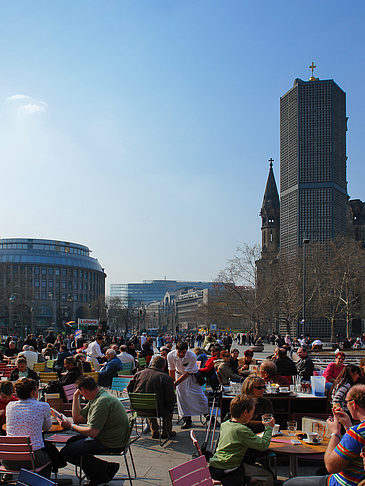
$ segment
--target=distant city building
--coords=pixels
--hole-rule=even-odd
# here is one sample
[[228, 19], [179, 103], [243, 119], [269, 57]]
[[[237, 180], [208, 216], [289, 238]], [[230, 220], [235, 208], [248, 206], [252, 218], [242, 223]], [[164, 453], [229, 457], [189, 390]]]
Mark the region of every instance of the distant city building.
[[89, 248], [83, 245], [62, 241], [26, 238], [12, 238], [10, 239], [0, 239], [0, 326], [3, 334], [14, 332], [22, 333], [27, 332], [42, 332], [46, 329], [63, 330], [70, 332], [71, 328], [65, 325], [66, 322], [75, 321], [79, 318], [91, 318], [100, 319], [105, 317], [105, 282], [106, 274], [96, 258], [91, 258]]
[[127, 307], [134, 307], [149, 303], [154, 301], [158, 301], [162, 300], [166, 292], [174, 292], [183, 288], [189, 288], [204, 289], [213, 287], [213, 282], [175, 281], [177, 280], [146, 280], [140, 283], [114, 284], [110, 284], [110, 297], [120, 297], [123, 304]]

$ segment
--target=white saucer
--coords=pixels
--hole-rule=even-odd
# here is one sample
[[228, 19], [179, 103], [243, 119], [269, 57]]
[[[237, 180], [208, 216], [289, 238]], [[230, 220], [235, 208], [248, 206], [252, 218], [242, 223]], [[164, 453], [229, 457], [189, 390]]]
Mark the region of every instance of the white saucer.
[[280, 431], [278, 433], [274, 434], [272, 434], [272, 437], [280, 436], [284, 434]]
[[320, 445], [321, 443], [321, 441], [315, 442], [309, 442], [309, 440], [307, 439], [303, 439], [303, 443], [304, 442], [310, 445]]

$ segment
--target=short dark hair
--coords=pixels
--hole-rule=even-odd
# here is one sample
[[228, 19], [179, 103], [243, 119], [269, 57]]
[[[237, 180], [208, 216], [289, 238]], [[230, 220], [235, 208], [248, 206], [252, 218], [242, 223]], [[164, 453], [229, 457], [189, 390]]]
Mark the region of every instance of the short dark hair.
[[360, 408], [365, 409], [365, 385], [363, 384], [359, 384], [351, 387], [348, 393], [348, 399], [353, 400]]
[[238, 395], [231, 401], [230, 408], [231, 418], [239, 419], [244, 411], [250, 411], [254, 408], [256, 404], [256, 400], [245, 395]]
[[37, 389], [38, 388], [38, 384], [36, 380], [29, 378], [22, 378], [18, 380], [17, 380], [15, 384], [15, 387], [16, 393], [19, 399], [23, 400], [28, 399], [31, 397], [31, 393], [32, 391]]
[[16, 363], [16, 365], [23, 363], [27, 365], [27, 359], [23, 356], [19, 356], [21, 357], [17, 358]]
[[232, 354], [236, 352], [239, 353], [239, 350], [235, 348], [233, 349], [231, 349], [230, 353]]
[[284, 348], [279, 348], [278, 352], [278, 356], [279, 358], [283, 358], [287, 356], [287, 350]]
[[5, 381], [1, 381], [0, 384], [0, 393], [2, 393], [5, 395], [9, 396], [13, 394], [14, 392], [14, 387], [12, 382], [7, 380]]
[[176, 349], [179, 351], [188, 350], [188, 344], [186, 342], [180, 341], [176, 343]]
[[81, 375], [76, 381], [76, 385], [79, 390], [82, 388], [87, 389], [85, 390], [91, 391], [95, 390], [99, 387], [98, 386], [93, 377], [84, 375]]

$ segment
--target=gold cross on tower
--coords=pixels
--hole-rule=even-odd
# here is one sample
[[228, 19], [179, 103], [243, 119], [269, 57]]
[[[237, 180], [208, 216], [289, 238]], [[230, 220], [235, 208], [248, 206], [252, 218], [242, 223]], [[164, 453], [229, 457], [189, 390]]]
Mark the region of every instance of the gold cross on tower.
[[312, 64], [308, 67], [312, 70], [312, 75], [309, 80], [312, 81], [314, 81], [318, 79], [313, 76], [314, 72], [314, 70], [316, 67], [316, 66], [312, 60]]

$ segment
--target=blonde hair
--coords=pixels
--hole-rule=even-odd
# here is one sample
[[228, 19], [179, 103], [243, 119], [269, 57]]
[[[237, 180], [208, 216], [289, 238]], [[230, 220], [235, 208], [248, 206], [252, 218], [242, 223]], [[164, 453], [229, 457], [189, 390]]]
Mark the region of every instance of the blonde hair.
[[252, 395], [252, 391], [255, 385], [259, 384], [260, 385], [265, 385], [265, 380], [259, 376], [257, 375], [252, 375], [247, 377], [244, 381], [242, 385], [241, 393], [248, 396]]

